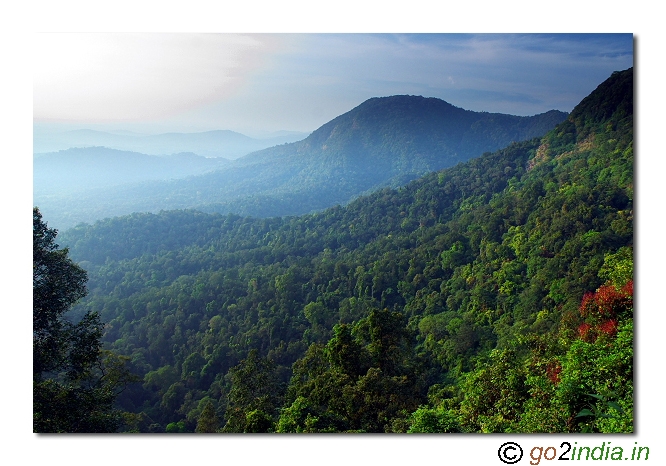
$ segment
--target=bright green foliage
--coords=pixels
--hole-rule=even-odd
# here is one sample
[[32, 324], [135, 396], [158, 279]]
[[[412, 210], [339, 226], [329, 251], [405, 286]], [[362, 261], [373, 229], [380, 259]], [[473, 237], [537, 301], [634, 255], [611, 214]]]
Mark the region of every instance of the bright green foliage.
[[175, 422], [169, 423], [166, 427], [166, 433], [184, 433], [188, 432], [186, 428], [185, 422], [181, 421], [177, 422]]
[[339, 431], [338, 427], [344, 425], [344, 420], [336, 416], [329, 412], [317, 412], [316, 408], [312, 407], [306, 397], [298, 396], [291, 405], [282, 410], [278, 423], [276, 431], [280, 433], [322, 433]]
[[[556, 403], [567, 406], [571, 420], [577, 430], [600, 432], [633, 432], [633, 320], [629, 319], [619, 327], [617, 337], [602, 337], [591, 343], [580, 340], [575, 341], [563, 359], [561, 379], [555, 394]], [[595, 415], [585, 416], [577, 416], [585, 410], [590, 410]]]
[[486, 363], [480, 363], [477, 369], [465, 377], [460, 387], [465, 396], [459, 407], [461, 425], [467, 431], [494, 432], [509, 432], [516, 431], [515, 427], [520, 415], [520, 408], [529, 396], [525, 380], [525, 372], [518, 364], [518, 359], [515, 351], [507, 350], [495, 351], [490, 354], [490, 360]]
[[441, 406], [432, 409], [423, 406], [411, 414], [410, 426], [407, 432], [410, 433], [451, 433], [462, 432], [461, 428], [454, 412]]
[[630, 280], [633, 280], [633, 249], [628, 247], [622, 247], [614, 254], [605, 254], [604, 263], [599, 272], [600, 277], [611, 282], [614, 287], [620, 288]]

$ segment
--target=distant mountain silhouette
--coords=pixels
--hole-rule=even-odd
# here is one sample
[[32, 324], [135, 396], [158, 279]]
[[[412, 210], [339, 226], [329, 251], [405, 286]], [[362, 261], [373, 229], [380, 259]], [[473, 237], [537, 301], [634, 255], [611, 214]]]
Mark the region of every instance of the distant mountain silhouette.
[[33, 143], [35, 153], [53, 152], [76, 147], [85, 147], [100, 146], [120, 150], [136, 152], [151, 155], [169, 155], [182, 152], [192, 152], [205, 157], [223, 157], [229, 159], [235, 159], [255, 151], [276, 145], [300, 140], [307, 136], [307, 133], [287, 132], [280, 132], [270, 137], [257, 139], [229, 130], [222, 130], [188, 133], [179, 133], [175, 132], [152, 135], [148, 135], [126, 131], [118, 132], [109, 132], [86, 129], [59, 132], [49, 131], [37, 127], [34, 132]]
[[[157, 211], [165, 209], [194, 208], [210, 212], [230, 212], [265, 217], [301, 214], [348, 202], [358, 196], [386, 186], [399, 186], [426, 173], [448, 167], [506, 146], [510, 143], [543, 135], [567, 117], [566, 113], [553, 110], [543, 114], [527, 117], [464, 110], [439, 99], [414, 96], [394, 96], [370, 99], [355, 108], [325, 124], [303, 140], [258, 151], [234, 161], [222, 169], [194, 177], [99, 190], [72, 198], [48, 199], [47, 203], [41, 202], [42, 212], [54, 222], [70, 226], [81, 221], [95, 221], [103, 211], [105, 216], [120, 215], [137, 211]], [[67, 212], [68, 220], [62, 217], [58, 210]]]
[[74, 148], [53, 153], [37, 154], [33, 162], [33, 174], [35, 195], [69, 192], [79, 192], [88, 189], [114, 186], [151, 180], [164, 180], [202, 174], [229, 164], [228, 159], [218, 158], [207, 158], [191, 153], [181, 153], [168, 156], [157, 156], [127, 151], [122, 151], [101, 147], [88, 147], [86, 148]]

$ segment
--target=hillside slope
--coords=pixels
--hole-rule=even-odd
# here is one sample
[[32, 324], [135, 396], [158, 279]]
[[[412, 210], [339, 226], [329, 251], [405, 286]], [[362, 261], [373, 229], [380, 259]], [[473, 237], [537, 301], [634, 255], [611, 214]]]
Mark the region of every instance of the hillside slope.
[[100, 218], [138, 212], [157, 212], [161, 210], [191, 208], [208, 212], [233, 213], [262, 217], [302, 214], [345, 203], [360, 195], [387, 186], [399, 186], [426, 173], [444, 168], [505, 146], [511, 142], [543, 135], [566, 117], [566, 113], [554, 111], [530, 117], [472, 112], [455, 107], [439, 99], [410, 96], [395, 96], [371, 99], [319, 128], [304, 140], [259, 151], [232, 162], [222, 170], [190, 178], [166, 181], [155, 181], [123, 187], [99, 188], [83, 193], [37, 199], [43, 214], [58, 227], [65, 228], [82, 221], [91, 222]]

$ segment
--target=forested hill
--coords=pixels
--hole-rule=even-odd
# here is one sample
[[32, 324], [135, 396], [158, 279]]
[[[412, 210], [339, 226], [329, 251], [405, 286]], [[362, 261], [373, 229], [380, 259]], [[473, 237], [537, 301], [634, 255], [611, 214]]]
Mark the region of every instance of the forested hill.
[[400, 95], [391, 97], [373, 98], [324, 125], [299, 144], [295, 144], [297, 152], [309, 151], [323, 158], [328, 150], [345, 158], [366, 157], [376, 160], [386, 159], [404, 164], [410, 162], [401, 158], [423, 158], [426, 163], [437, 165], [451, 165], [444, 157], [460, 162], [476, 156], [484, 152], [496, 150], [508, 144], [541, 136], [566, 118], [566, 113], [553, 110], [533, 117], [520, 117], [511, 115], [464, 110], [439, 99], [416, 96]]
[[397, 189], [386, 188], [345, 205], [301, 217], [261, 219], [183, 211], [131, 215], [65, 231], [58, 239], [89, 272], [89, 295], [74, 311], [97, 310], [107, 323], [105, 340], [108, 347], [129, 357], [131, 369], [144, 379], [119, 396], [121, 407], [136, 414], [125, 428], [144, 431], [307, 432], [631, 432], [633, 424], [633, 68], [613, 75], [575, 108], [567, 120], [541, 138], [521, 142], [421, 178]]
[[138, 212], [158, 212], [162, 210], [192, 208], [208, 212], [231, 213], [261, 217], [303, 214], [346, 203], [358, 196], [386, 186], [396, 187], [425, 174], [501, 148], [511, 143], [541, 136], [567, 117], [566, 113], [555, 111], [529, 117], [467, 111], [453, 106], [439, 99], [413, 96], [394, 96], [371, 99], [324, 125], [302, 141], [277, 146], [250, 154], [214, 172], [184, 179], [151, 182], [89, 191], [70, 195], [43, 197], [38, 199], [42, 213], [61, 229], [106, 217]]

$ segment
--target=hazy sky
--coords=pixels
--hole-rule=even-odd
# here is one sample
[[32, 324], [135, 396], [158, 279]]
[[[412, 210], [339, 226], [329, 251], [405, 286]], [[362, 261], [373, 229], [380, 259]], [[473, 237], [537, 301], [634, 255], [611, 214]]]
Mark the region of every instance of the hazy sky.
[[633, 38], [631, 34], [540, 34], [536, 35], [492, 34], [488, 35], [430, 34], [156, 34], [58, 33], [38, 35], [35, 51], [34, 102], [34, 122], [55, 121], [90, 127], [101, 124], [115, 128], [153, 132], [228, 129], [244, 132], [286, 130], [311, 131], [371, 97], [404, 94], [441, 98], [452, 104], [469, 110], [531, 115], [554, 109], [569, 111], [613, 71], [633, 66]]

